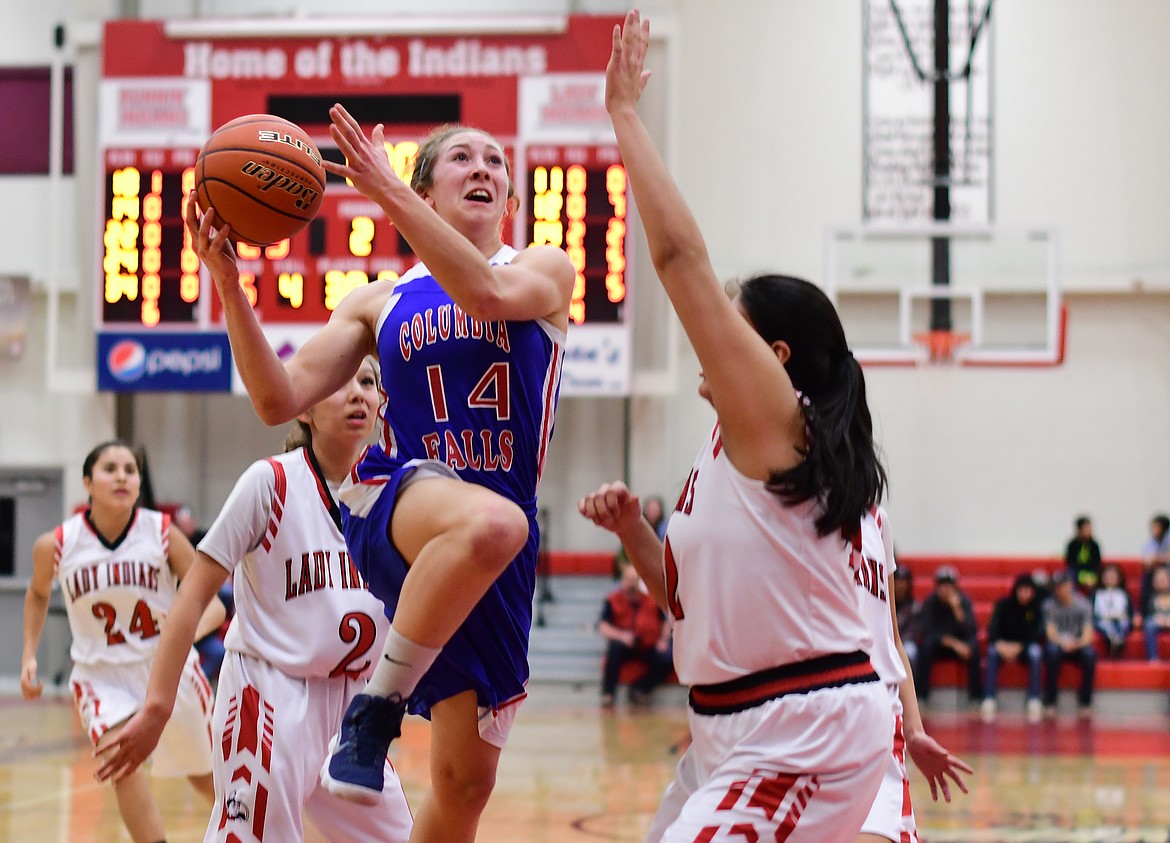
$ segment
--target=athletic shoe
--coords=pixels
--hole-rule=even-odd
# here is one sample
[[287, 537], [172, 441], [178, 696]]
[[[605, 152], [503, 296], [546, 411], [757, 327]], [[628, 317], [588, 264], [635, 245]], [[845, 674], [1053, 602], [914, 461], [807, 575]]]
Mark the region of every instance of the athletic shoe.
[[982, 701], [980, 708], [981, 719], [985, 722], [989, 723], [994, 721], [996, 717], [997, 709], [996, 699], [988, 698]]
[[1040, 700], [1035, 698], [1027, 699], [1026, 706], [1026, 718], [1028, 723], [1036, 723], [1041, 720], [1043, 711], [1042, 705]]
[[330, 742], [330, 754], [323, 767], [320, 776], [321, 783], [333, 795], [357, 803], [370, 805], [379, 803], [384, 785], [384, 771], [389, 744], [401, 734], [401, 723], [406, 710], [406, 703], [398, 695], [388, 698], [359, 693], [351, 701], [343, 718], [340, 731]]

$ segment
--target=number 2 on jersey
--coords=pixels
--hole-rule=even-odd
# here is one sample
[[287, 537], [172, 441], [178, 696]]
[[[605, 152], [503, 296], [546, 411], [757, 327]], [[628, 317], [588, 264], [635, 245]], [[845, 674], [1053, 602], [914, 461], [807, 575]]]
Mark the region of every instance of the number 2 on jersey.
[[356, 678], [372, 665], [369, 659], [357, 664], [372, 647], [376, 639], [377, 631], [374, 619], [365, 613], [357, 612], [350, 612], [343, 617], [338, 628], [339, 637], [343, 643], [353, 645], [347, 654], [329, 673], [330, 678], [344, 675]]

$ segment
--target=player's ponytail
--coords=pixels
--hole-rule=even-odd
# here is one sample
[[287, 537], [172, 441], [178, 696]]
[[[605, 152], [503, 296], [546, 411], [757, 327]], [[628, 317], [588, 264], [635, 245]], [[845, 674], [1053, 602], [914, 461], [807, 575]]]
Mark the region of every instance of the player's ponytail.
[[302, 447], [311, 448], [312, 442], [312, 432], [309, 424], [297, 418], [289, 432], [284, 443], [283, 453], [287, 453]]
[[737, 295], [755, 329], [770, 344], [782, 339], [792, 351], [784, 366], [794, 387], [805, 398], [804, 407], [810, 435], [803, 462], [789, 470], [773, 472], [767, 486], [789, 506], [814, 499], [821, 504], [815, 527], [822, 536], [835, 532], [851, 538], [867, 508], [880, 502], [886, 483], [886, 475], [875, 448], [863, 372], [849, 350], [838, 314], [825, 294], [812, 283], [791, 276], [758, 275], [743, 283]]

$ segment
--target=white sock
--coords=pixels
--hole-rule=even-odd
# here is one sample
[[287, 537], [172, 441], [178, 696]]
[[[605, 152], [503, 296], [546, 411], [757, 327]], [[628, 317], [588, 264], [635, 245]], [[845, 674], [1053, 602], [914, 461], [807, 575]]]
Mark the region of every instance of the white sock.
[[391, 627], [388, 633], [381, 657], [363, 693], [384, 697], [390, 697], [396, 694], [402, 699], [409, 697], [425, 673], [435, 661], [442, 648], [427, 647], [418, 644], [403, 636]]

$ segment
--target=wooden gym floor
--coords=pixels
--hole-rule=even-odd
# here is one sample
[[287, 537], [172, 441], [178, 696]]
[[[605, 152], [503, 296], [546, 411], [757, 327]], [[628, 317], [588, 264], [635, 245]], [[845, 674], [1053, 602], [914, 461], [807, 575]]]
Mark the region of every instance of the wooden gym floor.
[[[1096, 718], [1088, 723], [1068, 717], [1030, 726], [1018, 715], [1003, 713], [996, 724], [986, 724], [962, 711], [931, 716], [931, 733], [976, 766], [969, 796], [959, 795], [951, 805], [932, 803], [922, 780], [913, 773], [913, 796], [924, 843], [1138, 843], [1167, 843], [1170, 826], [1170, 724], [1165, 717]], [[652, 709], [599, 711], [595, 689], [577, 692], [555, 687], [535, 687], [520, 713], [501, 765], [496, 792], [483, 820], [478, 839], [490, 843], [584, 843], [588, 841], [640, 841], [688, 732], [678, 695], [667, 693]], [[126, 840], [110, 788], [95, 784], [88, 742], [80, 732], [69, 701], [62, 697], [27, 703], [10, 697], [0, 699], [0, 843], [101, 843]], [[185, 784], [160, 779], [155, 786], [166, 818], [169, 843], [201, 841], [209, 809]], [[414, 803], [426, 787], [428, 728], [419, 718], [410, 718], [391, 754]]]

